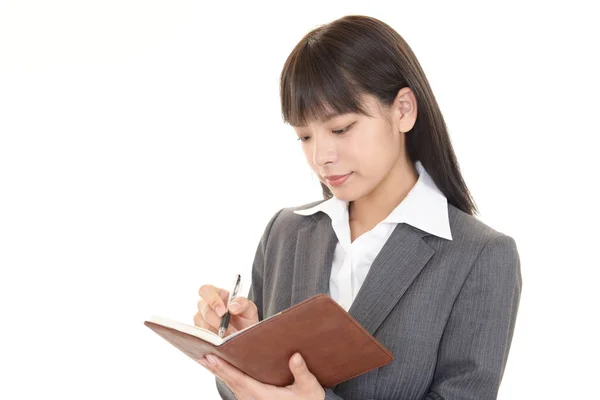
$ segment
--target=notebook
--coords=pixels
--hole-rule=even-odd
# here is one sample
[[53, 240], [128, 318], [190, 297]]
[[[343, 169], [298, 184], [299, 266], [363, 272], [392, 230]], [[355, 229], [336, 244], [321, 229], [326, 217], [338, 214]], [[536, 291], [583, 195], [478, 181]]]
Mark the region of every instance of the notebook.
[[143, 322], [146, 326], [189, 357], [196, 361], [208, 354], [214, 354], [258, 381], [277, 386], [286, 386], [293, 383], [294, 379], [289, 367], [289, 360], [295, 352], [301, 353], [309, 369], [323, 387], [329, 388], [347, 380], [393, 362], [393, 355], [327, 294], [318, 294], [242, 330], [223, 338], [212, 332], [193, 325], [186, 324], [159, 316], [154, 316]]

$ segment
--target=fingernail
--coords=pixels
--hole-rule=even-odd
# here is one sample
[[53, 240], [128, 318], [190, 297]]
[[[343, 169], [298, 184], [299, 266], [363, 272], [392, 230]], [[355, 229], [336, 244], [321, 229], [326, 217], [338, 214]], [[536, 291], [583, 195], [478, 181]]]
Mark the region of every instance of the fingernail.
[[211, 355], [207, 355], [206, 358], [211, 365], [216, 366], [217, 362], [216, 358], [215, 357]]
[[200, 359], [198, 362], [203, 366], [206, 368], [208, 368], [208, 364], [206, 360], [204, 359]]
[[240, 305], [237, 303], [234, 302], [229, 305], [230, 312], [231, 311], [236, 312], [240, 309]]
[[294, 357], [294, 360], [293, 360], [296, 366], [301, 366], [303, 361], [301, 356], [300, 354], [296, 354]]
[[222, 306], [218, 306], [216, 309], [216, 311], [219, 317], [222, 317], [225, 313], [226, 311], [224, 307]]

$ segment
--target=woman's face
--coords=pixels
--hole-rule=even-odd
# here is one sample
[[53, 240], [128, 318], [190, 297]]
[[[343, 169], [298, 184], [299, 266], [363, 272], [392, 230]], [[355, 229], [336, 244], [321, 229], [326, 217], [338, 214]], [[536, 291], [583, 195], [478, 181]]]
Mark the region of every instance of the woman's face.
[[303, 127], [294, 127], [309, 165], [321, 182], [327, 186], [335, 197], [347, 201], [354, 201], [370, 193], [385, 182], [387, 178], [394, 175], [394, 170], [401, 169], [407, 158], [404, 136], [400, 131], [405, 132], [411, 129], [414, 124], [411, 114], [416, 118], [416, 103], [407, 105], [405, 97], [414, 100], [409, 88], [401, 90], [392, 107], [386, 108], [373, 96], [366, 94], [365, 98], [369, 111], [374, 117], [352, 113], [338, 115], [326, 121], [314, 121]]

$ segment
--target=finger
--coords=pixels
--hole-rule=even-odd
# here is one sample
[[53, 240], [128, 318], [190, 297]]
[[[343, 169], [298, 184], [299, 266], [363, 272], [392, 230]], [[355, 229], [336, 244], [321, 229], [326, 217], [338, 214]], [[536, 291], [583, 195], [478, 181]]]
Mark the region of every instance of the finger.
[[[226, 303], [228, 292], [223, 289], [217, 288], [215, 286], [206, 284], [200, 287], [199, 294], [204, 301], [216, 312], [219, 317], [221, 317], [225, 314], [226, 310]], [[227, 296], [223, 297], [223, 292], [227, 292]]]
[[267, 385], [255, 380], [242, 372], [225, 361], [213, 355], [207, 355], [206, 358], [207, 362], [205, 366], [225, 383], [239, 397], [251, 396], [251, 398], [263, 398]]
[[200, 312], [196, 313], [193, 319], [194, 321], [194, 325], [200, 327], [200, 328], [208, 330], [214, 333], [217, 333], [217, 330], [207, 322], [204, 319]]
[[244, 297], [236, 297], [229, 306], [229, 310], [231, 314], [247, 319], [254, 320], [258, 319], [258, 313], [257, 306], [253, 302], [248, 299]]
[[229, 299], [229, 291], [226, 290], [221, 288], [217, 288], [219, 292], [219, 294], [225, 305], [226, 305]]
[[[224, 305], [226, 306], [228, 301], [229, 301], [229, 292], [226, 290], [222, 288], [218, 288], [213, 286], [213, 288], [217, 290], [219, 295], [222, 300]], [[211, 285], [206, 285], [209, 286]]]
[[[196, 325], [206, 329], [205, 326], [208, 326], [210, 331], [217, 333], [222, 320], [204, 301], [201, 306], [199, 301], [200, 311], [196, 314], [195, 321]], [[234, 325], [230, 323], [224, 334], [224, 337], [229, 335], [238, 331], [238, 330]], [[196, 323], [196, 319], [201, 320], [200, 323]]]
[[318, 391], [321, 386], [316, 378], [309, 370], [307, 366], [300, 353], [296, 353], [289, 359], [289, 367], [294, 377], [294, 381], [293, 386], [296, 386], [300, 392], [314, 392]]
[[218, 328], [220, 325], [222, 318], [218, 316], [214, 310], [206, 303], [205, 302], [199, 312], [205, 321], [209, 324], [214, 328]]
[[[207, 303], [206, 301], [201, 298], [202, 299], [198, 300], [197, 305], [198, 311], [201, 311], [203, 308]], [[225, 304], [226, 304], [225, 300], [224, 303]]]

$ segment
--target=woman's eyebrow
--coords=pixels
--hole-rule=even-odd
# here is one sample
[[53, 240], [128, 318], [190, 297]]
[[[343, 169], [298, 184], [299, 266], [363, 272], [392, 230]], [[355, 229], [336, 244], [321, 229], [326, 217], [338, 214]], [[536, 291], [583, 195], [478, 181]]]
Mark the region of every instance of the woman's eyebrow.
[[[327, 123], [328, 122], [332, 119], [339, 116], [343, 115], [343, 113], [333, 112], [329, 112], [319, 119], [319, 122], [323, 123]], [[308, 126], [305, 124], [303, 125], [292, 125], [295, 127], [300, 128], [304, 128]]]
[[325, 123], [334, 118], [343, 114], [336, 112], [332, 112], [323, 116], [320, 120], [321, 122]]

